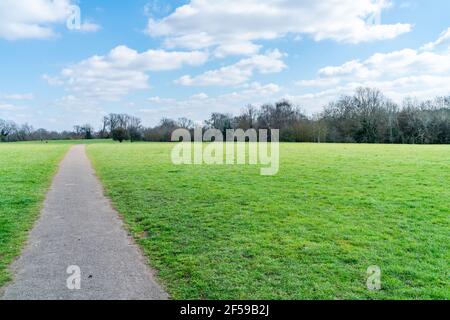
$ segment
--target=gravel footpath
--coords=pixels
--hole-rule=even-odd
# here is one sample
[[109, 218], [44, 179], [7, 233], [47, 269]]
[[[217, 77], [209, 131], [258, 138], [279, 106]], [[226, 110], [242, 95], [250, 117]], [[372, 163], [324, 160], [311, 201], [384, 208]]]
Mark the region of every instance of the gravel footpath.
[[[131, 299], [135, 300], [168, 299], [168, 295], [156, 282], [153, 271], [149, 268], [139, 249], [128, 235], [118, 214], [112, 207], [108, 199], [104, 196], [102, 187], [85, 152], [85, 146], [78, 145], [71, 148], [63, 161], [47, 195], [41, 215], [30, 235], [28, 243], [21, 256], [11, 267], [16, 279], [4, 289], [2, 299], [11, 300], [23, 299], [28, 300], [109, 300], [113, 299], [126, 300]], [[81, 273], [80, 289], [76, 289], [77, 280], [66, 282], [71, 275], [76, 278], [78, 266]], [[68, 266], [75, 266], [69, 275], [67, 272]]]

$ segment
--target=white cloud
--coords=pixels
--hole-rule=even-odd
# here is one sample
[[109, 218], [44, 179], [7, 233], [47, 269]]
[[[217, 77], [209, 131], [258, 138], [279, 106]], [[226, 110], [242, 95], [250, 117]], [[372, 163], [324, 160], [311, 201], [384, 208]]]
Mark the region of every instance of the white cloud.
[[437, 49], [443, 47], [446, 49], [450, 49], [450, 28], [447, 29], [447, 30], [443, 32], [439, 38], [435, 41], [427, 44], [422, 47], [423, 50], [427, 50], [429, 51]]
[[436, 76], [425, 75], [421, 76], [415, 76], [409, 77], [407, 76], [391, 80], [380, 80], [352, 82], [344, 82], [338, 85], [316, 92], [307, 93], [299, 95], [287, 95], [283, 97], [300, 105], [310, 114], [322, 111], [324, 106], [343, 95], [350, 95], [354, 94], [355, 90], [360, 87], [365, 87], [378, 88], [389, 98], [398, 103], [402, 103], [403, 99], [407, 97], [413, 97], [422, 100], [427, 100], [437, 96], [448, 96], [450, 93], [450, 76]]
[[197, 93], [199, 94], [195, 94], [190, 98], [194, 99], [198, 99], [202, 100], [207, 99], [210, 97], [205, 93]]
[[[57, 36], [54, 29], [56, 25], [64, 25], [70, 15], [71, 7], [77, 2], [73, 0], [0, 0], [0, 38], [8, 40], [35, 39], [45, 39]], [[91, 22], [85, 22], [81, 24], [80, 32], [95, 32], [99, 30], [99, 26]]]
[[31, 93], [15, 93], [13, 94], [0, 94], [0, 98], [2, 98], [6, 100], [32, 100], [34, 99], [34, 95]]
[[140, 109], [140, 112], [145, 116], [151, 116], [152, 121], [165, 117], [172, 118], [187, 117], [199, 123], [201, 122], [213, 112], [219, 112], [236, 114], [240, 112], [243, 107], [248, 104], [253, 104], [258, 105], [279, 97], [275, 96], [283, 89], [276, 84], [271, 83], [264, 85], [256, 82], [245, 86], [241, 90], [212, 97], [204, 93], [196, 94], [185, 100], [179, 100], [171, 98], [152, 97], [148, 99], [152, 107]]
[[[353, 60], [338, 66], [330, 66], [320, 69], [316, 79], [299, 81], [297, 85], [304, 89], [316, 88], [322, 90], [293, 97], [296, 101], [300, 101], [310, 109], [317, 111], [321, 106], [343, 94], [351, 94], [357, 87], [364, 86], [380, 88], [387, 96], [400, 103], [404, 97], [409, 96], [416, 97], [420, 99], [428, 99], [440, 95], [450, 95], [450, 51], [426, 51], [410, 49], [404, 49], [387, 53], [377, 53], [365, 60]], [[427, 46], [430, 50], [434, 46]], [[441, 43], [440, 40], [432, 43]]]
[[26, 100], [31, 100], [34, 98], [32, 94], [0, 94], [0, 119], [14, 120], [21, 119], [26, 114], [30, 115], [32, 112], [26, 112], [29, 107], [22, 105], [16, 105], [20, 100], [22, 103]]
[[218, 47], [215, 51], [215, 56], [219, 58], [223, 58], [230, 55], [236, 55], [234, 54], [245, 55], [252, 55], [257, 54], [260, 50], [262, 46], [249, 42], [233, 42], [229, 43], [224, 43]]
[[391, 5], [389, 0], [325, 0], [321, 1], [299, 0], [216, 0], [212, 1], [204, 0], [192, 0], [187, 4], [178, 8], [170, 15], [160, 20], [149, 19], [147, 31], [153, 37], [165, 37], [165, 45], [172, 48], [177, 47], [197, 49], [216, 47], [215, 55], [222, 56], [236, 54], [255, 54], [259, 49], [254, 41], [275, 39], [290, 34], [310, 36], [317, 41], [329, 39], [341, 42], [356, 43], [392, 39], [403, 33], [409, 32], [413, 27], [409, 24], [378, 24], [368, 23], [367, 19], [380, 13]]
[[14, 105], [10, 104], [2, 103], [0, 103], [0, 111], [12, 111], [17, 110], [18, 107]]
[[176, 100], [169, 98], [162, 98], [158, 96], [154, 96], [156, 97], [151, 97], [147, 100], [150, 101], [152, 103], [159, 104], [157, 105], [172, 103], [176, 101]]
[[272, 83], [265, 85], [263, 85], [257, 82], [255, 82], [245, 86], [243, 87], [246, 88], [242, 91], [241, 95], [249, 97], [269, 97], [275, 94], [280, 92], [282, 88], [279, 85]]
[[115, 100], [135, 90], [140, 90], [148, 88], [148, 83], [149, 77], [147, 73], [153, 71], [161, 71], [177, 69], [185, 65], [195, 66], [200, 65], [206, 62], [208, 58], [208, 54], [200, 51], [188, 52], [170, 52], [162, 50], [150, 50], [140, 53], [125, 46], [118, 46], [112, 50], [105, 56], [94, 56], [64, 69], [59, 76], [55, 77], [44, 75], [44, 79], [53, 85], [62, 85], [70, 92], [75, 95], [104, 100]]
[[101, 31], [101, 26], [92, 22], [86, 21], [81, 24], [79, 31], [83, 33], [91, 33], [98, 32], [100, 29]]
[[277, 50], [261, 55], [256, 55], [246, 59], [241, 60], [235, 64], [223, 67], [219, 69], [208, 71], [200, 75], [193, 77], [189, 75], [185, 75], [175, 82], [185, 86], [230, 86], [243, 84], [249, 80], [256, 71], [262, 74], [277, 73], [281, 71], [287, 67], [281, 58], [285, 55]]
[[0, 118], [10, 120], [14, 120], [19, 116], [23, 114], [24, 112], [30, 114], [29, 109], [30, 109], [28, 106], [24, 105], [20, 105], [16, 104], [16, 102], [13, 103], [9, 102], [0, 101]]
[[167, 3], [163, 0], [150, 0], [144, 7], [144, 14], [148, 16], [152, 16], [156, 14], [167, 14], [171, 9], [171, 5]]
[[51, 105], [59, 110], [64, 110], [64, 114], [70, 114], [70, 117], [75, 117], [75, 115], [83, 115], [97, 116], [99, 119], [92, 119], [95, 121], [99, 120], [101, 116], [104, 113], [102, 108], [100, 106], [99, 101], [82, 96], [75, 96], [70, 94], [54, 100]]
[[393, 78], [397, 77], [430, 74], [445, 74], [450, 72], [450, 54], [431, 52], [422, 52], [411, 49], [405, 49], [388, 53], [379, 53], [375, 54], [365, 61], [355, 60], [348, 62], [340, 66], [332, 66], [323, 68], [318, 72], [319, 78], [326, 81], [339, 79], [360, 80], [366, 80], [383, 78]]

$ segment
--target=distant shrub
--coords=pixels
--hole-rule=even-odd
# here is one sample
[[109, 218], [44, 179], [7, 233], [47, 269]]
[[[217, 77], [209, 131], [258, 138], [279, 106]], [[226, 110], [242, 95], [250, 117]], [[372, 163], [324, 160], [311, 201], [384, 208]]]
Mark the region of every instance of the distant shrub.
[[121, 143], [125, 140], [129, 139], [128, 138], [128, 131], [125, 129], [120, 127], [115, 129], [112, 132], [112, 137], [114, 141], [118, 141]]

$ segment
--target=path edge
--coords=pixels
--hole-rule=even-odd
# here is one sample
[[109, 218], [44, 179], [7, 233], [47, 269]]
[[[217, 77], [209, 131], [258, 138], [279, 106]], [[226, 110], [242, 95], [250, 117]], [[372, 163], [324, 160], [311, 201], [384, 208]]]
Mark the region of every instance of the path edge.
[[40, 202], [36, 207], [34, 215], [32, 224], [26, 232], [25, 239], [21, 246], [20, 253], [12, 259], [7, 268], [10, 278], [4, 285], [0, 287], [0, 300], [2, 300], [8, 286], [10, 286], [16, 280], [17, 273], [14, 267], [18, 260], [23, 254], [25, 249], [30, 245], [30, 234], [35, 227], [39, 220], [42, 216], [42, 212], [44, 208], [45, 201], [52, 186], [53, 182], [55, 178], [59, 173], [61, 168], [61, 162], [65, 159], [69, 152], [75, 145], [72, 145], [60, 156], [47, 184], [44, 189], [43, 196]]
[[121, 222], [121, 228], [126, 232], [128, 240], [130, 241], [130, 244], [136, 247], [142, 262], [145, 266], [147, 270], [146, 271], [152, 276], [155, 281], [161, 288], [167, 296], [167, 300], [172, 300], [170, 295], [165, 284], [159, 276], [159, 270], [153, 267], [150, 259], [145, 253], [145, 252], [133, 234], [130, 230], [130, 227], [125, 218], [123, 214], [119, 211], [115, 205], [113, 200], [107, 195], [107, 190], [98, 174], [93, 161], [86, 150], [89, 145], [84, 145], [84, 151], [86, 156], [89, 161], [92, 168], [93, 174], [100, 183], [100, 184], [104, 198], [107, 199], [108, 204], [115, 213]]

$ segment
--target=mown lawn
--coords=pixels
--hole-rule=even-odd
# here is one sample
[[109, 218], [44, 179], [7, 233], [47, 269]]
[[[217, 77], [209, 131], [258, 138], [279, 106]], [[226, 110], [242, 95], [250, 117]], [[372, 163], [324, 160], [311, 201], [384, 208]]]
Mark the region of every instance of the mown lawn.
[[52, 177], [56, 173], [57, 165], [70, 146], [66, 144], [25, 143], [27, 144], [0, 144], [0, 287], [10, 280], [8, 269], [9, 264], [19, 255], [28, 233], [37, 217], [47, 190], [50, 185]]
[[[373, 299], [449, 299], [450, 225], [450, 146], [407, 146], [282, 144], [281, 168], [277, 176], [260, 176], [258, 166], [173, 166], [170, 160], [171, 144], [96, 144], [88, 147], [88, 152], [109, 195], [129, 226], [131, 231], [146, 253], [172, 297], [176, 299]], [[375, 292], [366, 289], [367, 267], [378, 265], [382, 271], [382, 290]]]

